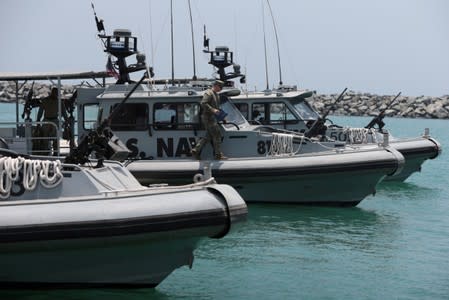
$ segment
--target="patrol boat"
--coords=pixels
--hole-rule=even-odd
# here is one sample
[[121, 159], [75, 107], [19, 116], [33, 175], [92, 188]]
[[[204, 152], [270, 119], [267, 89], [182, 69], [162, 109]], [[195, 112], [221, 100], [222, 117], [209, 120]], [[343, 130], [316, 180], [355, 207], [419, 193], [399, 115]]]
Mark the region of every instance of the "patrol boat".
[[[116, 161], [128, 157], [129, 151], [104, 124], [100, 123], [77, 142], [70, 140], [70, 151], [65, 157], [60, 155], [67, 149], [52, 149], [54, 156], [43, 156], [41, 151], [33, 147], [35, 141], [41, 139], [31, 134], [41, 122], [32, 122], [29, 113], [36, 103], [28, 96], [22, 117], [25, 121], [0, 125], [0, 263], [0, 286], [17, 288], [78, 287], [154, 287], [175, 270], [184, 265], [192, 267], [194, 251], [202, 240], [209, 238], [221, 238], [246, 219], [247, 207], [240, 195], [229, 185], [217, 184], [208, 170], [195, 177], [197, 182], [179, 186], [172, 186], [155, 179], [155, 184], [149, 187], [142, 186], [123, 165]], [[19, 80], [50, 80], [96, 78], [107, 76], [104, 72], [88, 72], [67, 74], [8, 74], [0, 78], [15, 81], [17, 88]], [[56, 138], [63, 136], [60, 125]]]
[[[252, 124], [257, 125], [254, 129], [264, 131], [295, 135], [319, 140], [323, 146], [331, 148], [341, 146], [341, 142], [350, 147], [359, 149], [366, 148], [375, 148], [387, 138], [389, 146], [401, 152], [405, 159], [405, 163], [401, 171], [387, 176], [384, 180], [403, 181], [415, 172], [421, 171], [421, 166], [426, 160], [436, 158], [441, 152], [441, 144], [429, 135], [429, 130], [425, 128], [423, 136], [413, 138], [398, 138], [391, 135], [384, 127], [383, 119], [386, 111], [400, 95], [400, 93], [364, 128], [355, 128], [339, 126], [327, 119], [330, 108], [321, 116], [308, 102], [313, 99], [314, 91], [298, 90], [296, 86], [283, 85], [280, 79], [280, 86], [274, 90], [267, 89], [261, 92], [245, 92], [229, 97], [245, 118]], [[225, 68], [229, 66], [237, 66], [233, 62], [233, 53], [226, 47], [217, 47], [214, 51], [204, 50], [211, 54], [209, 63], [216, 67], [219, 79], [226, 82], [229, 86], [233, 86], [231, 79], [238, 77], [244, 78], [244, 75], [238, 72], [226, 73]], [[335, 101], [334, 106], [343, 98], [346, 88]], [[208, 40], [205, 36], [206, 43], [208, 48]]]
[[[384, 127], [383, 121], [385, 108], [364, 128], [355, 128], [334, 124], [327, 119], [328, 109], [322, 117], [310, 103], [313, 99], [314, 92], [307, 90], [299, 90], [294, 86], [285, 86], [274, 90], [269, 90], [262, 92], [250, 92], [231, 97], [233, 102], [244, 116], [250, 122], [264, 128], [274, 128], [286, 131], [295, 132], [320, 139], [323, 143], [330, 142], [343, 142], [350, 146], [359, 148], [368, 147], [377, 147], [378, 143], [383, 141], [385, 134], [389, 134], [389, 145], [400, 152], [405, 157], [405, 163], [401, 172], [387, 176], [385, 180], [394, 181], [404, 181], [414, 173], [421, 171], [422, 165], [426, 160], [436, 158], [441, 152], [441, 145], [437, 140], [429, 135], [429, 130], [425, 129], [422, 136], [411, 138], [400, 138], [392, 136]], [[394, 102], [394, 98], [390, 103]]]
[[[205, 87], [195, 82], [183, 85], [175, 85], [175, 80], [167, 80], [167, 85], [157, 89], [155, 80], [145, 81], [144, 76], [137, 84], [129, 79], [130, 68], [126, 66], [125, 57], [136, 54], [137, 41], [129, 31], [118, 30], [111, 36], [104, 35], [105, 51], [116, 57], [119, 77], [117, 84], [95, 88], [81, 88], [77, 89], [78, 132], [81, 137], [95, 122], [99, 111], [108, 112], [118, 106], [118, 112], [110, 121], [110, 127], [131, 152], [130, 159], [125, 165], [142, 184], [149, 184], [158, 181], [180, 184], [195, 178], [202, 179], [197, 174], [207, 168], [219, 182], [229, 184], [236, 188], [247, 202], [267, 202], [351, 206], [356, 205], [368, 195], [374, 194], [377, 183], [386, 176], [399, 173], [403, 164], [403, 156], [386, 143], [371, 149], [355, 149], [347, 147], [342, 143], [334, 143], [330, 148], [316, 139], [257, 129], [255, 125], [250, 125], [227, 98], [240, 92], [236, 89], [228, 88], [221, 95], [222, 108], [227, 114], [227, 123], [222, 125], [223, 142], [222, 150], [229, 160], [215, 160], [210, 146], [201, 153], [202, 161], [194, 160], [190, 153], [197, 140], [206, 134], [200, 119], [200, 103]], [[228, 65], [229, 58], [213, 50], [217, 62]], [[123, 99], [130, 89], [134, 91], [131, 97]]]
[[[9, 149], [0, 149], [1, 184], [0, 189], [0, 286], [17, 288], [78, 287], [155, 287], [177, 268], [185, 265], [192, 266], [193, 254], [200, 241], [206, 238], [220, 238], [228, 234], [232, 227], [246, 219], [247, 207], [240, 195], [230, 186], [216, 183], [213, 177], [201, 175], [204, 180], [184, 186], [170, 186], [163, 184], [146, 187], [142, 186], [120, 162], [99, 160], [86, 162], [76, 161], [78, 157], [85, 157], [81, 147], [66, 159], [74, 163], [62, 163], [52, 158], [23, 157]], [[113, 148], [103, 149], [115, 154], [111, 157], [125, 155], [128, 151], [118, 151], [120, 143], [114, 138]], [[89, 140], [105, 140], [99, 136], [90, 135]], [[89, 148], [101, 149], [104, 144], [100, 143]]]

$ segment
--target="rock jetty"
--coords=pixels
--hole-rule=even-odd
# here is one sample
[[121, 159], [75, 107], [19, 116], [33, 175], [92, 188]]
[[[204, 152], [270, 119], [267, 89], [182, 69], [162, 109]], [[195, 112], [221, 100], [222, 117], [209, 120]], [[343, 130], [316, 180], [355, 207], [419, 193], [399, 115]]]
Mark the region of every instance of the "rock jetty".
[[[318, 111], [322, 113], [333, 107], [330, 112], [331, 115], [356, 116], [373, 116], [384, 110], [396, 95], [378, 95], [374, 94], [349, 91], [345, 95], [341, 101], [334, 107], [335, 100], [339, 94], [315, 94], [311, 103]], [[449, 95], [445, 95], [440, 97], [418, 96], [401, 96], [385, 111], [385, 116], [392, 117], [423, 118], [449, 119]], [[0, 82], [0, 102], [10, 102], [15, 100], [15, 84], [6, 82]], [[34, 93], [34, 97], [40, 98], [50, 95], [50, 85], [36, 82], [33, 89]], [[64, 85], [62, 91], [63, 97], [66, 98], [71, 96], [75, 87], [71, 85]], [[23, 100], [24, 96], [28, 94], [31, 84], [27, 83], [19, 92], [19, 99]]]
[[380, 112], [385, 110], [385, 115], [390, 117], [424, 118], [445, 119], [449, 119], [449, 95], [439, 97], [419, 96], [399, 96], [390, 107], [387, 107], [396, 95], [379, 95], [349, 91], [344, 96], [342, 100], [334, 106], [335, 100], [340, 95], [336, 94], [326, 95], [316, 94], [311, 102], [318, 111], [323, 112], [331, 108], [330, 115], [357, 116], [372, 116], [376, 115]]
[[[16, 97], [16, 87], [15, 83], [9, 82], [11, 83], [5, 82], [0, 82], [0, 102], [10, 102], [15, 101]], [[33, 88], [33, 98], [42, 98], [50, 95], [51, 86], [47, 84], [42, 84], [38, 82], [35, 82]], [[19, 100], [22, 104], [24, 102], [24, 98], [27, 96], [32, 85], [31, 83], [26, 83], [19, 91]], [[74, 86], [70, 85], [62, 85], [62, 97], [64, 98], [69, 97], [73, 94]]]

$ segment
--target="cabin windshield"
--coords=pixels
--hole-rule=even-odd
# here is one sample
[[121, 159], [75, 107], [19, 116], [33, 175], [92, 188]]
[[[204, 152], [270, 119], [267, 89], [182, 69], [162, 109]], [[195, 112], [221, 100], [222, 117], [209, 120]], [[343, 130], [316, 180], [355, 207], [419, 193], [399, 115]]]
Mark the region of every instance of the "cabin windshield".
[[319, 118], [319, 114], [314, 110], [304, 98], [295, 98], [290, 100], [290, 102], [294, 107], [297, 112], [303, 120], [315, 120]]
[[[241, 113], [234, 104], [230, 101], [228, 97], [227, 97], [223, 95], [221, 97], [221, 109], [227, 113], [226, 120], [228, 122], [233, 123], [237, 125], [243, 125], [248, 123]], [[227, 127], [233, 125], [224, 125]]]

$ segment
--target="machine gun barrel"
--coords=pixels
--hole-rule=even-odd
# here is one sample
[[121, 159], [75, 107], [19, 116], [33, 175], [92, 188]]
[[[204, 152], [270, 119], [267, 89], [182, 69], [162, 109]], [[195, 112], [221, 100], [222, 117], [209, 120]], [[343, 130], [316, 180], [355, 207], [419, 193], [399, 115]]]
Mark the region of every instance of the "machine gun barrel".
[[390, 108], [396, 100], [401, 94], [401, 92], [399, 92], [390, 102], [380, 113], [371, 120], [365, 128], [369, 129], [373, 128], [375, 124], [378, 124], [380, 130], [381, 129], [382, 129], [385, 124], [382, 121], [385, 116], [384, 113], [385, 115], [386, 110]]
[[341, 93], [339, 96], [331, 106], [323, 115], [321, 118], [324, 120], [328, 115], [334, 108], [337, 103], [340, 102], [346, 92], [348, 88], [345, 88]]
[[327, 116], [334, 108], [337, 103], [340, 102], [344, 95], [347, 90], [347, 88], [345, 88], [341, 93], [339, 96], [327, 111], [313, 123], [309, 130], [305, 133], [305, 136], [310, 138], [311, 137], [315, 136], [318, 131], [318, 129], [324, 125], [325, 120]]
[[[106, 119], [101, 122], [97, 128], [82, 138], [78, 146], [79, 147], [71, 148], [70, 154], [66, 157], [65, 162], [68, 163], [73, 163], [80, 164], [85, 163], [88, 159], [88, 157], [93, 150], [97, 150], [97, 152], [101, 152], [105, 153], [109, 142], [113, 136], [113, 133], [109, 130], [107, 130], [113, 118], [146, 77], [146, 73], [142, 77], [114, 110], [110, 114]], [[102, 159], [99, 159], [98, 166], [102, 166]], [[126, 149], [126, 145], [124, 148], [128, 151], [130, 151]]]
[[31, 112], [31, 109], [38, 105], [33, 105], [32, 101], [34, 84], [35, 82], [33, 81], [32, 85], [29, 91], [28, 92], [27, 97], [26, 97], [22, 115], [22, 119], [25, 118], [25, 114], [27, 117], [28, 118]]
[[107, 119], [104, 120], [100, 126], [101, 127], [104, 129], [107, 125], [108, 127], [113, 118], [118, 112], [125, 103], [143, 81], [146, 77], [147, 79], [147, 74], [144, 74], [141, 79], [137, 82], [131, 90], [119, 104], [110, 114]]

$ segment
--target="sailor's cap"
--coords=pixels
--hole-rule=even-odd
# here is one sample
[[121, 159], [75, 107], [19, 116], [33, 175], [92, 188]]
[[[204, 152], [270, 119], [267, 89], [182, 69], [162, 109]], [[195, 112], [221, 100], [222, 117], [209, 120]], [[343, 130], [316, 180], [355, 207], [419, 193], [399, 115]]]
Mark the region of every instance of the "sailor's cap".
[[220, 80], [215, 80], [213, 84], [213, 85], [217, 85], [221, 87], [222, 89], [224, 85], [224, 82]]

